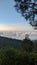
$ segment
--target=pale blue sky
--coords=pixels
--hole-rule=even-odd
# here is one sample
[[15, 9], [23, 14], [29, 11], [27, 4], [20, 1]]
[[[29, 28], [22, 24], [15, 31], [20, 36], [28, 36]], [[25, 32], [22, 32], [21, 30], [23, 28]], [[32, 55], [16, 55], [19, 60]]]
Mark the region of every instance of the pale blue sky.
[[[4, 28], [2, 26], [6, 27], [4, 26], [8, 27], [6, 26], [12, 26], [13, 28], [13, 26], [18, 28], [19, 26], [21, 30], [21, 27], [29, 26], [27, 27], [31, 26], [28, 24], [28, 20], [26, 23], [26, 20], [20, 15], [22, 14], [17, 13], [17, 12], [14, 7], [15, 2], [13, 1], [15, 0], [0, 0], [0, 25], [2, 28], [2, 29]], [[22, 29], [23, 29], [23, 28], [22, 27]], [[32, 28], [31, 27], [31, 29], [32, 29]]]

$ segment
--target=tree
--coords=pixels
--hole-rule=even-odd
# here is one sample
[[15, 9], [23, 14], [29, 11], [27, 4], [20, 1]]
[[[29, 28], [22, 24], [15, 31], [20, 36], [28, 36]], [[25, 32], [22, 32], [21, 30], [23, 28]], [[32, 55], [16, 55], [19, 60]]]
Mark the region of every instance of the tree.
[[24, 39], [23, 41], [22, 48], [24, 51], [31, 52], [33, 51], [33, 42], [29, 39]]
[[29, 39], [29, 35], [27, 33], [25, 36], [25, 39], [23, 40], [22, 47], [23, 50], [28, 52], [32, 52], [33, 50], [33, 42]]
[[18, 12], [22, 14], [22, 17], [23, 15], [25, 19], [31, 21], [29, 23], [34, 27], [37, 29], [37, 0], [15, 0], [16, 4], [15, 3], [15, 7], [17, 11]]
[[27, 34], [25, 34], [25, 39], [29, 39], [29, 35]]

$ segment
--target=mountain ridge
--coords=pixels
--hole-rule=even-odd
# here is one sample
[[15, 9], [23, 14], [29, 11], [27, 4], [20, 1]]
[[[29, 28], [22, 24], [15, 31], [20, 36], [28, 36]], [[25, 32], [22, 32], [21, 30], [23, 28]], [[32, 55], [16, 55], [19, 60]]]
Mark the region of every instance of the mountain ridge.
[[0, 37], [0, 47], [11, 46], [11, 47], [20, 48], [22, 41], [23, 40], [14, 39], [1, 36]]

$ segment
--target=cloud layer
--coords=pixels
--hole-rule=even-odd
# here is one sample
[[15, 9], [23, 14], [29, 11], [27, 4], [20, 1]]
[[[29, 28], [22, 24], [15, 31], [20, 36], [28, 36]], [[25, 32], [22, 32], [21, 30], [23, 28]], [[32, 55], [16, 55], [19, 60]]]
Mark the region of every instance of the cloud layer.
[[24, 31], [26, 32], [20, 31], [18, 32], [0, 32], [0, 36], [2, 36], [10, 38], [21, 39], [21, 40], [25, 39], [25, 34], [29, 34], [29, 38], [32, 40], [33, 40], [37, 39], [37, 31], [30, 32]]

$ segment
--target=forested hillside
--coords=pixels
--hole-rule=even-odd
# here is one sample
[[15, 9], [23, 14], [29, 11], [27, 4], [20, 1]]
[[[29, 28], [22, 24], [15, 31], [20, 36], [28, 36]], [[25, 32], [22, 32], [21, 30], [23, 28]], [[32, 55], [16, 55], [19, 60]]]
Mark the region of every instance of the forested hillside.
[[0, 47], [4, 47], [9, 46], [16, 48], [20, 48], [20, 47], [22, 43], [22, 41], [20, 40], [8, 38], [4, 37], [0, 37]]

